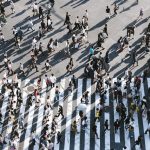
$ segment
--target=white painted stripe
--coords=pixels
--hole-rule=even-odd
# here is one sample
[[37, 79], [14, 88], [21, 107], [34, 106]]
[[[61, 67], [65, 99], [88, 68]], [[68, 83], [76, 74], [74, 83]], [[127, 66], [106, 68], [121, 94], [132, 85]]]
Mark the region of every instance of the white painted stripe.
[[[53, 106], [54, 102], [55, 95], [55, 91], [56, 87], [53, 87], [50, 92], [51, 105]], [[50, 126], [51, 128], [52, 121], [53, 117], [52, 119], [53, 115], [53, 110], [51, 110], [50, 113], [51, 115], [49, 117], [49, 122], [48, 123]], [[51, 129], [52, 128], [48, 129], [51, 130]]]
[[[32, 122], [34, 117], [35, 101], [35, 99], [32, 103], [32, 106], [30, 106], [29, 111], [27, 122], [27, 126], [25, 136], [23, 148], [23, 150], [27, 150], [29, 146], [30, 142], [29, 144], [30, 140], [30, 138], [32, 126]], [[34, 84], [37, 85], [37, 81], [35, 80]]]
[[[26, 89], [22, 89], [23, 95], [22, 94], [23, 102], [24, 103], [22, 103], [20, 108], [19, 117], [24, 117], [25, 112], [25, 108], [27, 101], [27, 97], [28, 95], [26, 91], [24, 90]], [[24, 85], [25, 83], [25, 87], [30, 81], [30, 79], [26, 79]], [[17, 148], [19, 145], [19, 141], [17, 144]], [[20, 130], [20, 132], [21, 132], [21, 131]]]
[[72, 106], [73, 94], [73, 90], [69, 95], [68, 99], [67, 110], [66, 126], [65, 133], [64, 149], [65, 150], [69, 150], [70, 146], [69, 148], [70, 142], [70, 135], [71, 127], [72, 113]]
[[[129, 130], [127, 130], [125, 129], [125, 125], [124, 123], [124, 128], [125, 142], [125, 146], [129, 148], [131, 147], [130, 142], [129, 134]], [[128, 116], [128, 105], [127, 98], [123, 98], [123, 102], [126, 107], [127, 111], [126, 110]], [[122, 88], [121, 86], [122, 92], [126, 84], [126, 79], [123, 79], [122, 77]]]
[[[135, 141], [137, 139], [139, 135], [139, 131], [138, 118], [137, 112], [135, 112], [133, 116], [134, 120], [134, 125], [133, 123], [134, 129], [135, 133], [134, 131]], [[130, 85], [132, 88], [133, 90], [134, 86], [134, 78], [132, 78]], [[134, 89], [133, 92], [134, 94]]]
[[147, 78], [148, 88], [150, 88], [150, 78]]
[[[144, 134], [145, 140], [145, 150], [149, 150], [150, 146], [149, 138], [149, 134], [147, 131], [147, 134]], [[148, 126], [148, 122], [146, 118], [147, 117], [143, 117], [142, 115], [143, 122], [144, 132], [145, 132]], [[145, 96], [144, 86], [142, 82], [141, 84], [141, 90], [140, 88], [141, 94], [142, 99], [144, 95]], [[148, 88], [150, 88], [150, 78], [147, 78]]]
[[[105, 134], [104, 133], [105, 137], [105, 150], [110, 150], [110, 130], [107, 130]], [[109, 113], [107, 113], [105, 112], [104, 116], [105, 114], [105, 121], [107, 118], [108, 122], [109, 127], [110, 125], [110, 117]]]
[[[3, 95], [4, 95], [4, 97], [1, 109], [2, 117], [2, 122], [4, 122], [6, 112], [8, 103], [8, 98], [10, 91], [7, 89]], [[1, 134], [2, 130], [3, 125], [1, 125], [0, 128], [0, 132]]]
[[[100, 101], [100, 97], [98, 93], [96, 93], [95, 98], [95, 117], [96, 115], [96, 111], [97, 105], [98, 105]], [[95, 138], [95, 150], [100, 150], [100, 140]], [[100, 135], [100, 122], [96, 122], [97, 128], [97, 132], [99, 137], [100, 137], [99, 133]]]
[[[60, 90], [59, 99], [59, 106], [60, 104], [63, 108], [63, 101], [64, 95], [65, 83], [65, 79], [62, 79], [60, 83], [60, 88], [59, 92]], [[62, 116], [60, 115], [57, 119], [58, 126], [57, 127], [56, 131], [61, 131], [61, 124], [62, 118], [61, 120]], [[59, 150], [59, 148], [60, 144], [57, 144], [57, 136], [55, 136], [55, 139], [54, 150]]]
[[[117, 105], [116, 100], [113, 100], [113, 104], [114, 108], [113, 107], [114, 111], [114, 121], [116, 121], [116, 119], [119, 119], [119, 115], [117, 111], [116, 112], [116, 107]], [[120, 131], [119, 128], [116, 134], [115, 132], [115, 127], [114, 127], [115, 141], [115, 142], [119, 143], [120, 141]], [[116, 82], [117, 82], [117, 78], [113, 78], [113, 85], [115, 81]], [[117, 101], [118, 101], [118, 100], [117, 99]], [[113, 126], [114, 126], [114, 125], [113, 124]]]
[[89, 150], [90, 148], [90, 122], [91, 116], [90, 118], [91, 110], [91, 79], [87, 79], [87, 90], [85, 91], [89, 91], [89, 104], [87, 104], [86, 114], [88, 122], [88, 125], [86, 130], [85, 131], [85, 139], [84, 146], [84, 150]]
[[[13, 126], [13, 120], [9, 120], [8, 123], [5, 135], [8, 137], [9, 140], [10, 138]], [[14, 92], [15, 96], [13, 100], [15, 99], [16, 103], [15, 104], [16, 109], [17, 107], [17, 97], [16, 93], [17, 89], [15, 88]], [[7, 143], [3, 149], [6, 150], [10, 149], [9, 148], [9, 143]], [[18, 87], [22, 86], [21, 85], [21, 81], [19, 79], [18, 81]]]
[[[77, 96], [77, 108], [79, 106], [81, 98], [82, 98], [82, 93], [83, 79], [78, 79], [78, 83]], [[75, 137], [75, 141], [74, 146], [74, 150], [79, 150], [80, 148], [80, 133], [76, 134]], [[78, 132], [80, 132], [81, 126], [80, 128], [80, 124], [79, 117], [80, 119], [79, 115], [79, 111], [77, 109], [76, 114], [76, 121], [78, 125], [77, 130], [78, 128]]]
[[43, 119], [44, 115], [43, 117], [44, 111], [44, 107], [46, 103], [46, 82], [43, 78], [42, 90], [42, 94], [40, 100], [41, 100], [38, 113], [38, 117], [36, 129], [35, 134], [37, 138], [38, 136], [39, 139], [36, 138], [36, 143], [34, 147], [35, 150], [38, 150], [40, 145], [40, 138], [41, 133], [42, 129], [42, 123]]

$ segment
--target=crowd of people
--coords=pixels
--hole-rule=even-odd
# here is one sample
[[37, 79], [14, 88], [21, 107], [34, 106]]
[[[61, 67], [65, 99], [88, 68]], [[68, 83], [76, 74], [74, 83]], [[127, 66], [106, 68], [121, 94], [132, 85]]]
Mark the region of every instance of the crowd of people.
[[[89, 44], [89, 57], [84, 69], [84, 78], [92, 78], [95, 85], [95, 93], [100, 96], [99, 102], [95, 109], [95, 115], [92, 120], [92, 134], [98, 139], [101, 137], [97, 131], [97, 125], [105, 111], [107, 98], [107, 92], [112, 93], [112, 97], [113, 105], [116, 104], [115, 109], [119, 117], [114, 122], [114, 130], [115, 135], [121, 127], [123, 122], [125, 124], [124, 128], [126, 133], [127, 131], [130, 138], [134, 138], [134, 127], [135, 113], [139, 113], [146, 117], [149, 124], [150, 120], [150, 109], [149, 111], [147, 96], [141, 93], [141, 86], [145, 81], [150, 67], [143, 71], [142, 80], [139, 76], [134, 77], [131, 70], [127, 69], [125, 72], [124, 80], [119, 78], [115, 81], [109, 76], [109, 66], [110, 60], [109, 55], [109, 51], [106, 51], [105, 56], [102, 56], [102, 51], [100, 51], [98, 55], [95, 55], [96, 50], [99, 49], [104, 50], [103, 44], [107, 38], [109, 38], [108, 26], [107, 22], [114, 16], [118, 15], [119, 7], [116, 2], [113, 5], [113, 14], [111, 11], [110, 7], [106, 5], [106, 22], [101, 32], [97, 34], [98, 38], [96, 44], [92, 45], [88, 39], [89, 21], [89, 16], [87, 8], [82, 17], [77, 16], [74, 23], [71, 21], [69, 12], [66, 12], [65, 20], [63, 24], [68, 32], [67, 34], [71, 36], [71, 39], [66, 40], [66, 46], [63, 53], [70, 59], [66, 67], [66, 73], [70, 75], [74, 68], [74, 61], [71, 53], [83, 45]], [[20, 137], [26, 129], [25, 120], [24, 116], [21, 115], [20, 108], [23, 107], [23, 90], [20, 86], [20, 79], [17, 78], [21, 76], [27, 77], [26, 69], [21, 61], [17, 71], [12, 68], [14, 68], [12, 62], [5, 51], [4, 55], [3, 64], [4, 71], [3, 78], [0, 84], [0, 91], [1, 107], [5, 100], [8, 102], [7, 111], [5, 115], [2, 106], [0, 110], [0, 122], [1, 126], [0, 133], [0, 149], [6, 145], [10, 145], [10, 149], [17, 149], [18, 144]], [[40, 21], [40, 25], [38, 29], [38, 36], [32, 38], [32, 43], [30, 52], [31, 60], [27, 68], [30, 72], [34, 69], [39, 72], [37, 61], [45, 50], [41, 41], [42, 37], [48, 32], [52, 31], [54, 28], [51, 11], [55, 5], [55, 0], [49, 0], [46, 4], [46, 11], [36, 0], [32, 0], [31, 8], [33, 15], [38, 17]], [[52, 103], [50, 95], [48, 95], [44, 107], [44, 116], [42, 122], [42, 131], [38, 141], [34, 129], [31, 134], [32, 143], [33, 147], [36, 143], [40, 142], [40, 146], [41, 150], [44, 149], [52, 150], [54, 146], [54, 140], [57, 140], [57, 144], [61, 143], [64, 135], [60, 131], [57, 131], [58, 125], [57, 119], [61, 116], [62, 120], [66, 117], [64, 114], [63, 106], [59, 105], [57, 107], [57, 113], [53, 115], [52, 121], [49, 119], [51, 112], [55, 107], [55, 103]], [[45, 73], [43, 78], [40, 77], [35, 81], [33, 91], [27, 95], [27, 106], [29, 110], [32, 107], [34, 102], [37, 109], [43, 106], [41, 104], [42, 93], [44, 89], [42, 89], [42, 80], [46, 80], [46, 93], [50, 90], [54, 89], [55, 101], [59, 101], [61, 93], [58, 85], [57, 84], [57, 79], [53, 73], [49, 74], [47, 73], [53, 69], [48, 58], [45, 62]], [[130, 43], [132, 34], [134, 38], [136, 24], [133, 26], [127, 26], [127, 35], [124, 37], [119, 37], [115, 50], [119, 53], [123, 51], [127, 51], [125, 58], [122, 61], [128, 56], [132, 58], [132, 66], [138, 65], [137, 52], [132, 48]], [[80, 116], [79, 120], [73, 120], [71, 124], [71, 133], [77, 135], [80, 131], [77, 126], [80, 125], [82, 130], [87, 130], [89, 123], [85, 111], [79, 109], [78, 114]], [[21, 44], [24, 37], [24, 32], [22, 27], [16, 28], [14, 25], [12, 31], [15, 49], [21, 49]], [[5, 12], [5, 6], [3, 2], [0, 2], [0, 13], [2, 21], [0, 23], [0, 44], [5, 44], [5, 38], [2, 31], [2, 22], [7, 24], [7, 18]], [[51, 38], [49, 39], [46, 50], [49, 55], [53, 52], [58, 49], [59, 41], [60, 40]], [[74, 92], [77, 88], [77, 78], [72, 74], [67, 90], [70, 93]], [[150, 24], [149, 24], [146, 31], [142, 37], [141, 44], [145, 42], [145, 46], [149, 48], [150, 34]], [[89, 96], [89, 91], [85, 91], [82, 96], [80, 103], [85, 105], [85, 107], [90, 104]], [[11, 124], [13, 126], [6, 136], [3, 136], [2, 128], [7, 124]], [[32, 17], [29, 18], [26, 33], [30, 30], [35, 31]], [[140, 135], [135, 139], [133, 147], [137, 145], [142, 146], [143, 135]], [[111, 128], [107, 118], [104, 123], [104, 134]], [[9, 2], [12, 14], [15, 14], [15, 3], [11, 0]], [[143, 17], [144, 13], [142, 8], [137, 19], [137, 23]], [[144, 132], [150, 134], [150, 124]], [[127, 145], [123, 145], [123, 149], [129, 149]], [[11, 75], [12, 81], [8, 80]], [[105, 71], [105, 75], [103, 75], [102, 71]]]

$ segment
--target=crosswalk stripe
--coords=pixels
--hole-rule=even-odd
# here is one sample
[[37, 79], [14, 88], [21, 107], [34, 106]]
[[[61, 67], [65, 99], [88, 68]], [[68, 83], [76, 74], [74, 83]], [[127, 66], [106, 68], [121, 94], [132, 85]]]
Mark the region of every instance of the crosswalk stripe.
[[[32, 103], [32, 106], [30, 106], [29, 111], [27, 122], [27, 125], [25, 135], [24, 141], [23, 150], [27, 150], [29, 146], [30, 142], [29, 144], [30, 138], [30, 136], [32, 127], [32, 123], [34, 115], [35, 103], [35, 99]], [[34, 85], [37, 85], [37, 81], [34, 81]]]
[[[92, 88], [92, 84], [91, 79], [84, 79], [86, 82], [86, 86], [82, 79], [78, 79], [78, 85], [77, 92], [71, 92], [68, 96], [67, 103], [66, 112], [65, 128], [63, 132], [64, 140], [63, 144], [64, 150], [70, 150], [70, 148], [75, 150], [79, 150], [81, 147], [85, 150], [90, 150], [92, 134], [89, 132], [92, 130], [91, 121], [94, 119], [89, 116], [96, 114], [92, 111], [93, 106], [91, 104], [91, 100], [93, 100], [93, 94], [91, 98]], [[74, 143], [72, 146], [71, 143], [72, 143], [70, 138], [72, 133], [71, 132], [71, 125], [73, 118], [72, 119], [73, 103], [74, 95], [77, 95], [76, 106], [78, 107], [81, 103], [80, 101], [82, 96], [85, 91], [89, 91], [89, 104], [87, 104], [86, 112], [85, 113], [88, 119], [88, 127], [85, 131], [81, 131], [79, 116], [79, 109], [76, 110], [76, 118], [75, 118], [78, 123], [78, 130], [80, 133], [75, 135]], [[24, 141], [21, 143], [18, 142], [18, 149], [29, 150], [36, 150], [40, 149], [40, 140], [36, 142], [36, 144], [30, 149], [30, 145], [31, 137], [30, 138], [31, 130], [35, 123], [33, 122], [34, 118], [35, 110], [35, 103], [34, 101], [31, 107], [26, 111], [30, 112], [27, 115], [27, 125], [26, 130], [24, 136]], [[45, 99], [46, 93], [46, 83], [43, 79], [42, 90], [43, 94], [41, 100], [42, 105], [38, 109], [36, 125], [36, 136], [39, 137], [41, 136], [42, 127], [42, 123], [44, 115], [45, 110], [44, 109], [44, 105], [46, 102], [46, 97]], [[103, 146], [101, 145], [104, 140], [105, 142], [105, 150], [111, 150], [111, 131], [106, 131], [103, 137], [105, 139], [95, 139], [95, 145], [92, 149], [98, 150]], [[116, 111], [116, 101], [110, 98], [109, 88], [104, 87], [107, 92], [105, 102], [105, 106], [109, 106], [111, 104], [111, 100], [113, 100], [113, 108], [114, 114], [114, 120], [119, 119], [119, 115]], [[6, 113], [9, 104], [8, 101], [9, 89], [4, 94], [4, 100], [1, 104], [1, 111], [3, 116], [3, 120], [7, 120]], [[136, 111], [133, 116], [134, 120], [134, 129], [135, 141], [141, 133], [140, 125], [141, 125], [138, 119], [139, 115]], [[67, 80], [63, 79], [60, 84], [60, 93], [59, 98], [58, 105], [64, 106], [64, 92]], [[0, 133], [3, 133], [3, 135], [10, 135], [13, 127], [13, 122], [9, 121], [4, 122], [8, 122], [7, 126], [0, 127]], [[27, 94], [25, 90], [23, 90], [23, 103], [20, 108], [19, 113], [19, 117], [25, 115], [27, 99]], [[134, 143], [129, 141], [132, 140], [128, 136], [129, 132], [124, 129], [124, 137], [126, 147], [130, 150]], [[145, 144], [145, 150], [149, 150], [150, 145], [149, 138], [149, 134], [144, 134]], [[121, 137], [123, 133], [121, 133], [121, 128], [117, 134], [115, 134], [115, 145], [121, 142]], [[99, 93], [94, 93], [94, 101], [95, 99], [94, 107], [94, 111], [96, 112], [97, 105], [100, 98]], [[110, 123], [111, 113], [106, 111], [104, 115], [105, 120], [108, 119], [110, 127], [114, 129], [114, 125]], [[143, 96], [147, 96], [144, 88], [145, 84], [141, 80], [141, 85], [140, 89], [141, 95], [141, 101]], [[141, 118], [143, 123], [142, 132], [146, 130], [148, 125], [145, 115]], [[56, 131], [62, 131], [62, 121], [61, 116], [55, 120], [58, 122], [58, 127]], [[51, 104], [55, 103], [54, 102], [55, 92], [55, 87], [50, 90]], [[61, 144], [57, 144], [56, 136], [55, 135], [54, 146], [54, 150], [61, 150]], [[96, 122], [98, 135], [100, 138], [101, 127], [102, 123], [101, 122]], [[51, 114], [49, 118], [49, 124], [51, 128], [51, 126], [54, 110], [51, 110]], [[130, 84], [132, 90], [134, 95], [134, 80], [133, 78]], [[127, 107], [128, 105], [128, 101], [126, 97], [121, 100]], [[122, 85], [121, 90], [123, 91], [124, 86], [127, 81], [122, 79]], [[81, 132], [84, 134], [83, 139], [84, 141], [82, 147], [80, 141], [82, 137]], [[8, 143], [2, 148], [5, 150], [9, 150], [9, 145]], [[147, 85], [150, 89], [150, 78], [147, 78]], [[30, 80], [25, 80], [26, 85]], [[116, 78], [112, 80], [116, 82]], [[128, 106], [127, 108], [127, 116], [128, 114]], [[23, 144], [23, 147], [19, 146]], [[86, 89], [83, 88], [84, 85]]]
[[[116, 110], [117, 103], [115, 102], [119, 100], [114, 101], [116, 100], [113, 100], [113, 104], [114, 108], [113, 107], [114, 111], [114, 121], [116, 121], [116, 119], [119, 119], [119, 114]], [[118, 132], [116, 134], [114, 130], [115, 139], [115, 142], [119, 143], [120, 141], [120, 130], [118, 130]], [[117, 82], [117, 78], [113, 78], [113, 85], [115, 81], [116, 82]]]
[[[100, 97], [98, 93], [96, 93], [95, 96], [95, 115], [96, 113], [96, 108], [98, 108], [98, 106], [97, 106], [99, 103]], [[95, 150], [100, 150], [100, 141], [101, 140], [97, 139], [95, 141]], [[99, 138], [100, 136], [100, 121], [98, 122], [96, 122], [97, 127], [97, 131]]]
[[[134, 135], [135, 135], [135, 141], [138, 137], [139, 136], [139, 125], [138, 125], [138, 119], [136, 119], [134, 120], [134, 131], [136, 131], [136, 132], [134, 132]], [[130, 85], [131, 85], [131, 89], [132, 89], [133, 93], [136, 92], [134, 91], [134, 78], [132, 78]], [[133, 114], [133, 118], [138, 118], [138, 115], [137, 112], [134, 112], [134, 114]], [[133, 94], [134, 95], [134, 94]]]
[[68, 101], [67, 110], [66, 126], [65, 133], [65, 137], [64, 148], [65, 150], [69, 150], [70, 141], [70, 137], [71, 125], [72, 111], [72, 107], [73, 93], [75, 92], [71, 91], [73, 92], [69, 93]]
[[88, 98], [89, 102], [88, 103], [90, 104], [87, 104], [86, 113], [87, 118], [88, 120], [88, 124], [89, 122], [87, 129], [84, 131], [86, 131], [85, 134], [85, 140], [84, 145], [85, 143], [84, 148], [84, 150], [89, 150], [90, 148], [90, 121], [91, 117], [90, 119], [91, 104], [91, 95], [90, 97], [91, 93], [91, 79], [87, 79], [87, 90], [85, 91], [89, 91], [89, 100]]
[[[77, 108], [79, 106], [81, 98], [82, 98], [82, 88], [83, 84], [82, 86], [83, 82], [83, 79], [78, 79], [78, 83], [77, 96]], [[76, 134], [75, 136], [74, 149], [75, 150], [79, 150], [80, 148], [80, 134]], [[79, 123], [80, 119], [79, 121], [80, 116], [79, 118], [79, 113], [77, 109], [76, 114], [76, 119], [77, 125], [77, 129], [80, 133], [80, 127], [81, 129], [80, 125], [80, 121]]]
[[[129, 133], [127, 130], [126, 132], [125, 125], [124, 123], [124, 131], [125, 139], [124, 137], [125, 141], [125, 146], [129, 148], [130, 147], [131, 147], [130, 141], [129, 138]], [[123, 99], [123, 104], [125, 105], [127, 110], [126, 111], [127, 117], [128, 115], [128, 107], [126, 106], [128, 106], [127, 102], [127, 98], [123, 98], [122, 101]], [[126, 85], [126, 79], [122, 79], [122, 91], [124, 92], [125, 91], [124, 88]], [[127, 93], [126, 92], [126, 94], [127, 94]]]
[[150, 78], [147, 78], [148, 88], [150, 88]]
[[[13, 120], [10, 120], [8, 123], [8, 124], [5, 135], [9, 136], [9, 138], [10, 138], [13, 126]], [[16, 93], [17, 89], [16, 88], [14, 92], [15, 96], [16, 97], [14, 97], [16, 102], [15, 105], [16, 108], [17, 106], [17, 98]], [[8, 146], [9, 143], [7, 143], [3, 149], [6, 150], [10, 149], [9, 148], [9, 144]], [[18, 83], [18, 87], [22, 86], [21, 85], [21, 81], [19, 79]], [[17, 142], [18, 142], [18, 141], [17, 140]]]
[[[23, 90], [23, 96], [22, 94], [23, 102], [20, 109], [19, 116], [20, 117], [24, 117], [25, 112], [25, 108], [27, 101], [27, 95], [28, 95], [26, 91], [25, 92], [25, 87]], [[26, 85], [31, 81], [28, 79], [26, 79], [24, 84], [26, 88]], [[19, 145], [19, 141], [17, 144], [17, 148]], [[20, 134], [21, 134], [21, 133], [20, 132]]]
[[34, 148], [35, 150], [39, 149], [40, 141], [40, 136], [42, 129], [42, 123], [44, 115], [44, 108], [46, 101], [46, 82], [47, 81], [43, 80], [42, 89], [42, 98], [39, 100], [41, 100], [40, 104], [41, 102], [41, 106], [39, 108], [38, 115], [38, 119], [36, 125], [37, 123], [35, 134], [37, 138], [36, 137], [36, 142]]
[[[105, 150], [110, 150], [110, 131], [107, 130], [105, 134], [104, 132], [105, 140]], [[107, 118], [109, 126], [110, 126], [110, 114], [106, 112], [104, 113], [105, 119], [106, 120]]]
[[[2, 118], [2, 122], [4, 122], [6, 112], [8, 103], [8, 100], [9, 90], [7, 89], [4, 94], [4, 97], [3, 102], [1, 108]], [[0, 128], [0, 133], [1, 133], [3, 129], [3, 124]]]
[[[63, 101], [64, 95], [65, 83], [65, 79], [62, 79], [60, 83], [60, 88], [59, 101], [59, 106], [60, 104], [63, 108]], [[63, 119], [59, 118], [62, 116], [59, 116], [57, 120], [58, 124], [57, 128], [58, 129], [56, 130], [61, 132], [61, 120]], [[59, 150], [60, 144], [61, 143], [57, 144], [57, 136], [55, 136], [55, 145], [54, 143], [55, 147], [54, 145], [54, 150]]]

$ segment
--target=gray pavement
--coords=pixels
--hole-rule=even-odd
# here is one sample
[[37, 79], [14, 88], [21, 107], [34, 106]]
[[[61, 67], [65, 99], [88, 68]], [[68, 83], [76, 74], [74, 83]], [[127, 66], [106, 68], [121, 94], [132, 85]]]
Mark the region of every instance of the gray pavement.
[[[106, 16], [105, 9], [107, 5], [111, 7], [111, 11], [113, 14], [113, 5], [114, 0], [74, 0], [56, 1], [54, 7], [51, 12], [53, 22], [54, 30], [48, 32], [45, 35], [39, 42], [43, 42], [44, 48], [44, 54], [39, 56], [38, 62], [39, 72], [35, 72], [35, 69], [29, 72], [27, 71], [27, 67], [30, 62], [30, 52], [32, 45], [32, 40], [33, 36], [37, 36], [39, 34], [37, 32], [40, 25], [39, 17], [33, 17], [34, 26], [35, 32], [29, 32], [31, 31], [26, 32], [28, 19], [32, 14], [31, 1], [20, 0], [15, 2], [15, 14], [11, 14], [10, 6], [6, 7], [7, 24], [4, 25], [2, 29], [6, 41], [4, 45], [0, 45], [0, 65], [4, 64], [3, 63], [3, 56], [4, 52], [7, 52], [9, 58], [12, 62], [14, 71], [18, 69], [20, 62], [24, 63], [25, 69], [28, 73], [26, 78], [21, 76], [19, 78], [25, 82], [27, 77], [28, 79], [33, 80], [40, 76], [44, 76], [46, 74], [50, 75], [53, 72], [58, 79], [66, 79], [71, 77], [66, 75], [66, 66], [70, 59], [65, 55], [64, 50], [65, 46], [65, 42], [68, 38], [71, 42], [71, 37], [67, 33], [68, 31], [65, 26], [63, 26], [66, 10], [71, 14], [71, 20], [74, 24], [76, 16], [82, 17], [87, 8], [89, 15], [89, 28], [88, 39], [92, 46], [97, 40], [97, 35], [103, 28], [106, 22], [108, 25], [109, 38], [107, 38], [104, 44], [105, 50], [97, 50], [101, 51], [103, 56], [105, 56], [106, 51], [110, 50], [109, 58], [110, 57], [109, 69], [110, 77], [122, 77], [127, 68], [131, 67], [131, 59], [129, 58], [122, 62], [122, 60], [127, 52], [126, 48], [122, 53], [115, 52], [115, 45], [120, 36], [126, 36], [126, 27], [131, 24], [136, 26], [134, 39], [129, 42], [133, 49], [137, 49], [138, 52], [139, 64], [138, 66], [132, 69], [134, 75], [141, 75], [142, 71], [146, 68], [147, 61], [150, 57], [150, 52], [144, 53], [142, 52], [145, 51], [145, 47], [140, 45], [140, 38], [142, 37], [143, 33], [149, 22], [150, 8], [150, 0], [139, 0], [139, 3], [137, 5], [136, 0], [127, 0], [125, 1], [121, 0], [117, 0], [119, 7], [118, 16], [112, 17], [107, 23]], [[72, 56], [74, 60], [73, 74], [77, 77], [82, 78], [84, 67], [88, 59], [89, 44], [85, 44], [79, 48], [79, 50], [72, 52]], [[107, 145], [106, 139], [109, 135], [104, 138], [104, 133], [103, 132], [104, 126], [105, 114], [110, 114], [110, 124], [112, 124], [114, 120], [113, 111], [114, 113], [113, 104], [111, 100], [112, 96], [110, 93], [110, 105], [111, 109], [107, 110], [102, 116], [100, 123], [100, 140], [99, 144], [97, 144], [96, 139], [94, 139], [90, 129], [90, 137], [92, 137], [90, 141], [90, 150], [96, 150], [96, 146], [100, 144], [101, 149], [107, 149]], [[120, 130], [121, 134], [119, 137], [121, 142], [115, 142], [115, 138], [113, 126], [111, 126], [110, 131], [110, 146], [108, 149], [114, 148], [115, 149], [121, 150], [122, 146], [126, 145], [125, 139], [124, 127], [123, 123]], [[19, 29], [20, 25], [23, 29], [24, 33], [23, 41], [21, 43], [21, 49], [15, 49], [14, 44], [12, 32], [12, 27], [15, 26]], [[55, 52], [49, 55], [48, 56], [47, 49], [47, 44], [50, 38], [58, 39], [59, 45]], [[76, 117], [76, 113], [75, 109], [77, 105], [77, 91], [76, 91], [73, 98], [74, 99], [72, 109], [72, 120]], [[80, 135], [80, 148], [76, 149], [85, 149], [85, 139], [86, 135], [84, 131]], [[142, 135], [144, 131], [142, 123], [142, 117], [139, 113], [137, 118], [139, 126], [139, 131]], [[52, 66], [52, 71], [45, 73], [45, 60], [49, 59]], [[70, 142], [69, 149], [74, 150], [75, 140], [75, 136], [70, 133]], [[138, 22], [136, 22], [139, 12], [142, 7], [144, 11], [143, 19]], [[21, 143], [19, 146], [19, 150], [23, 149], [25, 136], [26, 131], [21, 137]], [[46, 6], [47, 0], [37, 0], [38, 4], [43, 6], [44, 9]], [[65, 130], [66, 128], [63, 124], [67, 122], [65, 118], [61, 124], [64, 138], [65, 141]], [[32, 129], [36, 128], [36, 124], [38, 116], [34, 116]], [[64, 141], [60, 145], [58, 149], [56, 148], [54, 149], [59, 150], [57, 149], [63, 150], [65, 146]], [[0, 75], [1, 79], [5, 72], [4, 68], [0, 68]], [[94, 106], [95, 100], [95, 93], [91, 97], [91, 101]], [[91, 111], [91, 119], [95, 114], [95, 106]], [[147, 81], [145, 84], [145, 92], [148, 96], [147, 90], [148, 91]], [[86, 88], [86, 78], [83, 85], [83, 93]], [[68, 99], [64, 103], [64, 107], [68, 107]], [[55, 115], [57, 108], [58, 104], [57, 102], [55, 107], [54, 105], [54, 109]], [[33, 114], [37, 115], [39, 110], [35, 110]], [[131, 146], [133, 144], [134, 139], [130, 139]], [[143, 141], [142, 145], [144, 146], [147, 144]], [[30, 145], [30, 149], [34, 149], [32, 145]], [[28, 112], [25, 118], [28, 119]], [[67, 110], [63, 111], [66, 115]], [[29, 108], [26, 106], [26, 112]], [[7, 124], [8, 120], [4, 123]], [[147, 148], [142, 148], [144, 150]]]

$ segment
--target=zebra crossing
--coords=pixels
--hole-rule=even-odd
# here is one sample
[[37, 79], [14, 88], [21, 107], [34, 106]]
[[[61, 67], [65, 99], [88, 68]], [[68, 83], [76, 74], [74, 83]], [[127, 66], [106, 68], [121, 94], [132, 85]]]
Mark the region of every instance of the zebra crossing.
[[[119, 116], [115, 109], [117, 104], [115, 100], [113, 100], [111, 92], [109, 88], [106, 89], [107, 93], [106, 94], [105, 105], [107, 108], [102, 115], [100, 119], [100, 122], [96, 122], [98, 135], [101, 139], [96, 139], [92, 131], [92, 126], [93, 124], [97, 106], [99, 103], [100, 98], [99, 94], [95, 92], [95, 85], [91, 79], [78, 79], [77, 85], [77, 89], [70, 92], [67, 91], [68, 85], [68, 80], [63, 79], [56, 85], [59, 85], [60, 92], [58, 100], [56, 99], [55, 94], [55, 86], [49, 91], [46, 90], [46, 81], [42, 80], [41, 102], [39, 107], [36, 107], [35, 101], [33, 101], [32, 106], [28, 107], [27, 102], [27, 98], [28, 94], [25, 88], [30, 81], [29, 79], [26, 79], [24, 83], [19, 82], [19, 87], [22, 87], [23, 102], [20, 108], [17, 117], [13, 119], [18, 122], [20, 120], [17, 118], [22, 117], [26, 119], [24, 121], [25, 129], [22, 133], [21, 129], [19, 132], [19, 139], [16, 140], [17, 144], [17, 149], [22, 150], [37, 150], [41, 148], [40, 142], [40, 138], [42, 133], [43, 126], [42, 122], [44, 117], [45, 112], [44, 107], [46, 103], [47, 96], [49, 95], [51, 99], [51, 104], [53, 104], [53, 109], [50, 110], [50, 114], [48, 123], [50, 127], [51, 125], [53, 116], [57, 115], [58, 105], [60, 105], [63, 107], [64, 113], [65, 118], [63, 120], [60, 115], [56, 120], [58, 125], [56, 131], [60, 131], [63, 137], [61, 142], [58, 145], [56, 136], [52, 140], [54, 143], [54, 150], [97, 150], [106, 149], [104, 150], [117, 149], [119, 150], [126, 146], [128, 150], [130, 150], [133, 146], [135, 141], [140, 134], [144, 135], [142, 143], [143, 147], [143, 150], [149, 150], [150, 144], [150, 140], [149, 135], [144, 133], [148, 126], [146, 114], [134, 113], [134, 137], [132, 140], [129, 136], [129, 132], [125, 130], [123, 121], [121, 124], [121, 126], [117, 133], [114, 132], [114, 128], [113, 124], [116, 119], [119, 119]], [[0, 101], [0, 105], [3, 118], [2, 117], [3, 123], [0, 127], [0, 133], [5, 137], [6, 143], [3, 147], [4, 150], [9, 150], [10, 148], [9, 140], [13, 127], [13, 122], [9, 119], [7, 115], [9, 107], [8, 97], [9, 93], [9, 90], [5, 92], [3, 101]], [[89, 103], [85, 109], [85, 113], [87, 117], [88, 124], [87, 128], [83, 131], [79, 113], [79, 108], [81, 101], [82, 95], [87, 91], [89, 91]], [[150, 88], [150, 77], [145, 82], [141, 82], [140, 93], [141, 91], [141, 98], [144, 96], [149, 97], [150, 93], [148, 93], [148, 88]], [[75, 136], [71, 131], [71, 124], [75, 119], [77, 123], [77, 130], [78, 132]], [[108, 120], [110, 129], [104, 133], [104, 122], [106, 119]], [[32, 145], [32, 138], [31, 134], [33, 130], [36, 136], [35, 145]], [[125, 97], [122, 100], [125, 106], [129, 106], [130, 102]], [[123, 79], [122, 84], [122, 91], [125, 83]], [[131, 108], [127, 107], [128, 114]], [[133, 87], [133, 80], [131, 83], [131, 87]], [[150, 99], [148, 97], [148, 104], [150, 103]], [[112, 79], [114, 83], [117, 79]], [[32, 84], [36, 85], [36, 81]], [[150, 105], [147, 106], [150, 107]]]

